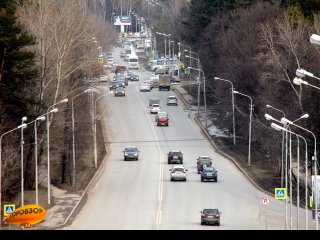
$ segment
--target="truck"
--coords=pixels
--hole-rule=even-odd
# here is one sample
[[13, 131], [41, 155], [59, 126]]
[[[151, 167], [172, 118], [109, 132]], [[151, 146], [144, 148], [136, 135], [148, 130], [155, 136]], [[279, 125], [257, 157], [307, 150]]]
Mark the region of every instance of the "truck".
[[166, 74], [162, 75], [159, 75], [159, 91], [163, 91], [161, 90], [166, 89], [169, 91], [170, 91], [170, 76]]
[[116, 65], [115, 74], [117, 75], [121, 74], [125, 74], [127, 70], [127, 67], [126, 66], [122, 66], [118, 65], [117, 67]]

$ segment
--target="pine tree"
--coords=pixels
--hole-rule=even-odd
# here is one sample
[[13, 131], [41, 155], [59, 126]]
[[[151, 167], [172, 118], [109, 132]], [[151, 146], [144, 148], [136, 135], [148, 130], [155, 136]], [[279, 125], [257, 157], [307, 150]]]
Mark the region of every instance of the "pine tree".
[[36, 43], [35, 38], [22, 31], [21, 26], [17, 19], [16, 12], [16, 2], [12, 0], [0, 0], [0, 104], [6, 106], [10, 106], [10, 108], [6, 108], [6, 113], [13, 118], [19, 118], [27, 113], [28, 104], [32, 103], [33, 99], [28, 96], [27, 92], [30, 87], [34, 86], [38, 72], [35, 66], [35, 53], [27, 49]]

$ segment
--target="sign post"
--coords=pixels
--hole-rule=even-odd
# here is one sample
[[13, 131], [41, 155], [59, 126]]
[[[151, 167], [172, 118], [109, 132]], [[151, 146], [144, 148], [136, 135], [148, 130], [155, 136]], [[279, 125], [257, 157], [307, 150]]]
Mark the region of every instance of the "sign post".
[[265, 217], [266, 231], [267, 229], [267, 206], [270, 202], [269, 198], [265, 197], [262, 199], [262, 202], [265, 206]]

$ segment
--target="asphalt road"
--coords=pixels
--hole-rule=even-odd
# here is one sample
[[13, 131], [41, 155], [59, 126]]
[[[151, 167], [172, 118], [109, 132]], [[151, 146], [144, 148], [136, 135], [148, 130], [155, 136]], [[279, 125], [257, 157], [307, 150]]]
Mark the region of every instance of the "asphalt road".
[[[130, 82], [127, 88], [125, 97], [114, 97], [112, 93], [100, 101], [101, 114], [109, 152], [107, 162], [102, 168], [94, 186], [89, 190], [87, 202], [68, 229], [201, 229], [284, 229], [285, 223], [285, 203], [272, 199], [269, 195], [270, 203], [266, 208], [262, 203], [262, 199], [266, 194], [257, 190], [229, 160], [217, 154], [196, 123], [189, 118], [186, 110], [180, 100], [178, 106], [166, 106], [166, 97], [175, 93], [154, 89], [150, 92], [139, 92], [139, 82]], [[172, 166], [167, 164], [167, 152], [172, 149], [182, 150], [184, 157], [184, 165], [188, 170], [187, 182], [171, 182], [169, 170]], [[213, 159], [213, 164], [218, 171], [218, 182], [201, 182], [196, 170], [196, 158], [200, 155], [210, 155]], [[148, 101], [151, 97], [160, 99], [162, 105], [169, 115], [169, 127], [157, 127], [155, 121], [155, 115], [149, 114]], [[200, 226], [200, 211], [205, 208], [218, 208], [221, 212], [221, 226]], [[124, 161], [122, 151], [129, 145], [137, 146], [141, 152], [138, 161]], [[150, 72], [138, 71], [141, 82], [151, 76]], [[304, 209], [300, 210], [300, 228], [304, 228]], [[114, 49], [115, 61], [119, 61], [120, 49]], [[296, 220], [294, 216], [292, 226], [296, 229]], [[297, 210], [293, 208], [293, 217]], [[288, 206], [288, 215], [291, 207]]]

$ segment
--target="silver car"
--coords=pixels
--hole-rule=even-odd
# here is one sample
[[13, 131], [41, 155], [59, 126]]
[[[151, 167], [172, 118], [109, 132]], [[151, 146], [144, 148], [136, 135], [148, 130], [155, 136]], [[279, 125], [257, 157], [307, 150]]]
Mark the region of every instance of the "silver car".
[[132, 160], [138, 160], [139, 156], [139, 152], [140, 152], [137, 147], [132, 146], [128, 146], [128, 148], [127, 146], [123, 152], [124, 154], [124, 161], [129, 160], [129, 159]]
[[170, 177], [171, 181], [175, 181], [179, 180], [182, 181], [186, 181], [187, 179], [187, 171], [188, 171], [184, 166], [180, 165], [175, 165], [177, 166], [173, 166], [171, 170], [170, 168], [171, 174], [170, 174], [171, 176]]
[[178, 103], [178, 98], [174, 96], [169, 96], [167, 99], [167, 105], [176, 105], [177, 107]]

